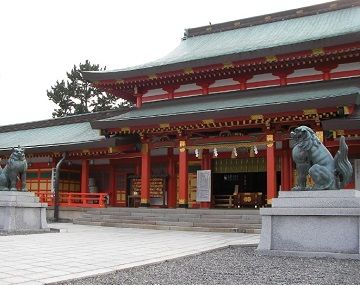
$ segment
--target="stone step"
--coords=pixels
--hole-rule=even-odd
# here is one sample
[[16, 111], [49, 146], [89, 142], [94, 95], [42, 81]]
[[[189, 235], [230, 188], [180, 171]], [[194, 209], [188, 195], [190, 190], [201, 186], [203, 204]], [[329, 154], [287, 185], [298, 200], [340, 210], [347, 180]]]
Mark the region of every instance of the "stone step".
[[230, 223], [244, 224], [257, 223], [257, 224], [261, 223], [261, 218], [255, 219], [256, 218], [250, 219], [244, 219], [241, 217], [233, 217], [230, 219], [226, 217], [218, 216], [215, 220], [215, 218], [210, 219], [206, 216], [202, 217], [202, 216], [195, 218], [191, 216], [190, 217], [181, 215], [157, 216], [146, 216], [148, 215], [142, 216], [138, 215], [134, 216], [122, 215], [117, 216], [117, 215], [99, 215], [84, 213], [81, 218], [87, 218], [91, 219], [95, 221], [98, 220], [98, 221], [111, 219], [112, 220], [133, 220], [156, 221], [172, 221], [177, 222], [175, 221], [182, 222], [198, 222], [200, 221], [210, 223]]
[[261, 224], [247, 224], [229, 223], [214, 223], [198, 222], [194, 222], [194, 226], [205, 227], [220, 227], [218, 228], [227, 227], [233, 227], [250, 228], [256, 228], [260, 227], [261, 229]]
[[244, 232], [243, 230], [236, 228], [208, 228], [202, 227], [182, 226], [178, 226], [158, 225], [154, 225], [134, 224], [118, 223], [102, 222], [98, 222], [84, 223], [80, 221], [74, 221], [75, 224], [77, 224], [101, 226], [116, 227], [121, 228], [131, 228], [146, 229], [167, 230], [187, 231], [208, 232]]
[[105, 226], [127, 227], [131, 227], [147, 229], [158, 229], [196, 231], [236, 232], [249, 233], [254, 233], [261, 230], [261, 219], [258, 210], [250, 209], [235, 209], [227, 210], [205, 209], [165, 209], [143, 208], [107, 208], [103, 209], [89, 209], [79, 218], [74, 221], [74, 223], [81, 224]]
[[91, 212], [98, 213], [105, 213], [103, 214], [112, 213], [134, 212], [141, 213], [165, 213], [186, 214], [203, 214], [220, 215], [218, 214], [225, 215], [259, 215], [259, 209], [182, 209], [176, 208], [178, 209], [155, 208], [136, 208], [114, 207], [107, 207], [109, 208], [95, 209], [90, 209], [86, 212], [93, 213]]
[[236, 215], [226, 214], [217, 214], [217, 215], [213, 213], [209, 214], [185, 213], [163, 212], [125, 212], [118, 212], [120, 213], [112, 212], [107, 212], [101, 211], [97, 212], [91, 211], [87, 211], [82, 215], [89, 216], [87, 215], [107, 216], [111, 217], [122, 216], [134, 216], [153, 217], [184, 218], [207, 218], [212, 219], [210, 218], [217, 219], [240, 219], [245, 220], [260, 219], [260, 214], [254, 215], [242, 214], [240, 213]]
[[177, 226], [191, 227], [214, 228], [236, 228], [245, 230], [248, 229], [260, 229], [262, 224], [248, 224], [226, 223], [212, 223], [198, 222], [196, 223], [192, 222], [170, 221], [157, 221], [135, 220], [128, 220], [108, 219], [104, 220], [98, 219], [83, 218], [79, 218], [74, 221], [76, 223], [82, 223], [82, 224], [86, 223], [91, 224], [95, 223], [116, 224], [126, 224], [149, 225], [154, 225]]
[[198, 219], [179, 218], [179, 221], [188, 222], [195, 222], [200, 221], [212, 223], [235, 223], [244, 224], [257, 223], [261, 223], [261, 219], [245, 220], [240, 218], [234, 219], [229, 219], [220, 217], [216, 218], [211, 218], [206, 217]]

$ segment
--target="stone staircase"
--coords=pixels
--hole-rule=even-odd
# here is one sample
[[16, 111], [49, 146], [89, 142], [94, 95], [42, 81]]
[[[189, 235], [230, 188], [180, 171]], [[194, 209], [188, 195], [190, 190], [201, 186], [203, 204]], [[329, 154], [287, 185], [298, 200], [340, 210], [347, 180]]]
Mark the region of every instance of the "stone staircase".
[[80, 217], [72, 221], [76, 224], [105, 226], [127, 228], [157, 229], [162, 230], [200, 231], [207, 232], [228, 232], [251, 233], [260, 233], [261, 227], [261, 218], [259, 214], [259, 210], [253, 209], [167, 209], [145, 208], [113, 208], [94, 209], [89, 209]]

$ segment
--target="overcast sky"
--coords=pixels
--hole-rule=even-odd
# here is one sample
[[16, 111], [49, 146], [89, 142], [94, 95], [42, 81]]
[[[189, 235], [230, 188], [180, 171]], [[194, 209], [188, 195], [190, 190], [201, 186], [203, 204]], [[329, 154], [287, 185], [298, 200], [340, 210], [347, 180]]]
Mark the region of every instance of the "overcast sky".
[[185, 28], [196, 27], [228, 21], [326, 2], [322, 0], [210, 0], [180, 0], [176, 1], [162, 0], [42, 0], [6, 0], [0, 2], [0, 24], [1, 30], [0, 53], [0, 94], [1, 114], [0, 125], [5, 125], [51, 118], [54, 105], [46, 96], [46, 91], [59, 80], [65, 79], [67, 71], [87, 59], [110, 69], [117, 69], [147, 62], [164, 56], [178, 45]]

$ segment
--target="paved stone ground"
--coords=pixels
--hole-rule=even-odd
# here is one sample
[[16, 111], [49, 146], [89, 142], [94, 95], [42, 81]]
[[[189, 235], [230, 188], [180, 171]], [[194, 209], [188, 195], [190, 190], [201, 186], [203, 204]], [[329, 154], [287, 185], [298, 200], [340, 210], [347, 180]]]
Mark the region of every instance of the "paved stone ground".
[[329, 258], [309, 258], [287, 257], [261, 256], [255, 252], [255, 247], [230, 247], [200, 254], [163, 262], [123, 270], [107, 274], [76, 280], [58, 283], [57, 285], [138, 285], [142, 284], [175, 285], [181, 284], [190, 285], [219, 285], [236, 284], [257, 285], [261, 284], [268, 285], [286, 285], [290, 284], [305, 285], [340, 285], [360, 284], [360, 260], [337, 260]]
[[132, 229], [76, 225], [70, 224], [51, 224], [51, 227], [59, 228], [61, 233], [52, 233], [25, 235], [0, 236], [0, 285], [17, 284], [36, 285], [84, 277], [92, 275], [111, 272], [117, 270], [166, 260], [198, 253], [230, 245], [255, 244], [259, 242], [259, 235], [234, 233], [210, 233]]

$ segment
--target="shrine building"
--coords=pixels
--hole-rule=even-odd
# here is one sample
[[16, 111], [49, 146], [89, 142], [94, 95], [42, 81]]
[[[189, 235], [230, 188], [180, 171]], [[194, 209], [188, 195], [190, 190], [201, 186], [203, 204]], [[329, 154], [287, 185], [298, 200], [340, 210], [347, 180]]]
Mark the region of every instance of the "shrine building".
[[[296, 174], [291, 156], [290, 131], [302, 124], [311, 127], [334, 155], [338, 149], [338, 138], [345, 135], [349, 148], [349, 157], [357, 172], [360, 153], [360, 61], [360, 0], [341, 0], [297, 9], [195, 28], [186, 29], [178, 47], [160, 59], [138, 66], [115, 70], [84, 72], [84, 78], [100, 90], [112, 94], [134, 104], [127, 110], [111, 111], [40, 122], [0, 127], [0, 155], [7, 156], [10, 147], [19, 144], [26, 147], [29, 161], [28, 187], [51, 204], [51, 172], [64, 151], [68, 153], [67, 164], [62, 168], [61, 184], [62, 206], [104, 207], [106, 203], [114, 207], [210, 208], [258, 207], [269, 205], [279, 190], [289, 191], [296, 184]], [[205, 198], [198, 193], [197, 176], [199, 170], [210, 170], [210, 188], [204, 191]], [[355, 176], [350, 187], [359, 189], [360, 185]]]

